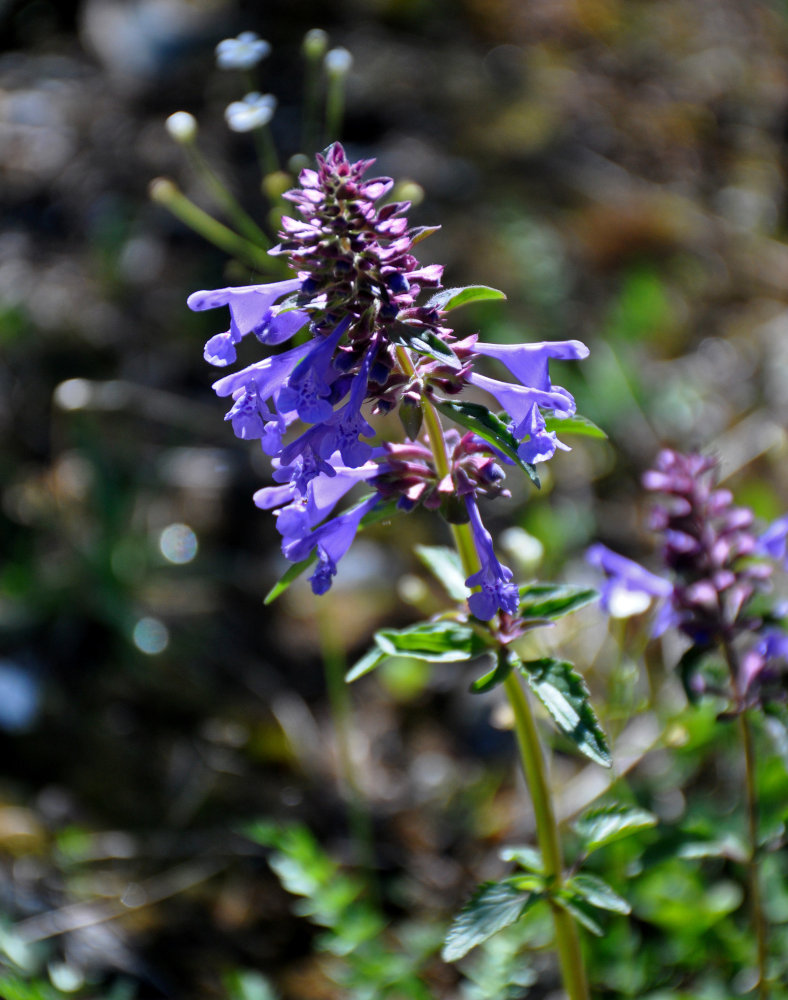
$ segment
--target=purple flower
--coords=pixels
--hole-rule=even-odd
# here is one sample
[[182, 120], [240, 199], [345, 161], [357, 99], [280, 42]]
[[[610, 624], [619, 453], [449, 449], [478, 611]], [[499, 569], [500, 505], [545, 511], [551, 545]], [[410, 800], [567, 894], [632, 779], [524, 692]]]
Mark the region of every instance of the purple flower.
[[379, 468], [376, 462], [369, 462], [358, 468], [343, 467], [338, 455], [331, 455], [331, 463], [335, 476], [318, 475], [309, 482], [303, 495], [299, 494], [292, 482], [282, 485], [263, 488], [254, 494], [254, 502], [261, 509], [278, 509], [277, 513], [277, 530], [289, 540], [303, 537], [328, 516], [342, 497], [359, 482], [366, 481], [378, 474]]
[[474, 541], [481, 564], [481, 569], [469, 577], [465, 582], [469, 588], [479, 586], [481, 591], [471, 594], [468, 600], [469, 607], [473, 615], [480, 620], [490, 620], [499, 609], [511, 615], [516, 615], [519, 604], [519, 592], [517, 586], [511, 582], [513, 574], [511, 570], [499, 562], [495, 555], [491, 536], [482, 523], [475, 497], [471, 492], [464, 497]]
[[553, 390], [548, 368], [549, 359], [572, 360], [581, 360], [589, 356], [589, 350], [582, 342], [575, 340], [567, 341], [541, 342], [520, 344], [496, 344], [477, 342], [475, 346], [475, 353], [494, 358], [503, 363], [522, 385], [548, 392]]
[[756, 549], [758, 553], [783, 562], [785, 568], [788, 569], [788, 515], [784, 515], [773, 522], [757, 539]]
[[[614, 552], [598, 542], [589, 548], [586, 554], [587, 562], [604, 573], [607, 578], [602, 587], [600, 605], [611, 617], [622, 618], [641, 613], [647, 609], [653, 598], [668, 599], [673, 596], [673, 586], [671, 582], [650, 572], [635, 562]], [[651, 633], [656, 636], [662, 634], [672, 621], [672, 615], [661, 613], [656, 620]]]
[[245, 336], [252, 332], [264, 343], [277, 345], [292, 337], [308, 320], [307, 313], [297, 310], [279, 310], [275, 305], [277, 300], [300, 289], [302, 283], [299, 278], [265, 284], [196, 291], [187, 298], [187, 306], [194, 311], [201, 311], [229, 305], [231, 316], [231, 325], [228, 331], [209, 338], [204, 349], [204, 356], [209, 363], [219, 366], [224, 366], [236, 360], [235, 346]]
[[298, 562], [308, 557], [313, 550], [317, 550], [318, 566], [310, 578], [313, 592], [318, 595], [325, 593], [330, 587], [337, 570], [337, 563], [351, 546], [362, 519], [378, 502], [378, 495], [373, 495], [348, 511], [326, 522], [306, 535], [283, 539], [282, 549], [286, 558], [291, 561]]
[[524, 424], [524, 430], [528, 435], [528, 439], [521, 443], [517, 451], [518, 456], [525, 462], [534, 464], [548, 460], [552, 457], [557, 449], [568, 451], [572, 449], [568, 446], [559, 441], [555, 432], [547, 432], [545, 420], [537, 405], [533, 404]]

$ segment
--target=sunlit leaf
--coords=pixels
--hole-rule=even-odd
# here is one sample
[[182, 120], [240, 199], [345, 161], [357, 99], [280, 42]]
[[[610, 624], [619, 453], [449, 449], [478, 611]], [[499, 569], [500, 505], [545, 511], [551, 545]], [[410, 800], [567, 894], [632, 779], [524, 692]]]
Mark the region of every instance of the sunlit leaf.
[[536, 486], [540, 488], [540, 480], [533, 465], [522, 461], [517, 453], [519, 442], [501, 419], [481, 404], [450, 400], [435, 399], [434, 403], [439, 410], [451, 419], [470, 430], [491, 444], [509, 458], [525, 472]]
[[616, 804], [589, 811], [575, 822], [574, 828], [583, 841], [583, 850], [587, 855], [604, 846], [642, 830], [656, 826], [657, 820], [653, 814], [638, 807]]
[[585, 588], [564, 584], [535, 583], [520, 586], [520, 597], [519, 614], [526, 617], [535, 617], [555, 619], [575, 611], [599, 598], [598, 592], [590, 588]]
[[549, 657], [516, 664], [528, 681], [530, 687], [553, 719], [561, 732], [585, 755], [597, 763], [609, 767], [612, 762], [605, 735], [598, 722], [590, 702], [588, 689], [583, 679], [568, 662]]
[[423, 622], [401, 630], [385, 629], [376, 632], [374, 638], [379, 649], [391, 656], [407, 656], [432, 662], [451, 662], [469, 659], [486, 651], [488, 647], [472, 628], [448, 619], [434, 622]]
[[482, 943], [499, 931], [518, 920], [535, 902], [542, 898], [542, 894], [535, 892], [522, 892], [508, 880], [500, 882], [488, 882], [479, 886], [471, 898], [451, 925], [442, 954], [444, 961], [455, 961], [461, 958], [474, 947]]
[[624, 898], [619, 895], [603, 880], [597, 876], [581, 873], [576, 875], [566, 884], [568, 888], [574, 891], [593, 907], [622, 914], [628, 914], [632, 909]]
[[563, 418], [553, 415], [544, 414], [546, 430], [556, 432], [559, 436], [570, 435], [586, 436], [597, 439], [607, 439], [607, 434], [589, 419], [578, 414]]
[[460, 557], [455, 550], [441, 546], [434, 546], [416, 545], [414, 550], [419, 559], [443, 586], [452, 599], [459, 602], [464, 602], [471, 590], [465, 586], [465, 574], [462, 568]]
[[496, 300], [506, 300], [506, 295], [502, 291], [488, 286], [477, 285], [445, 289], [432, 296], [426, 306], [437, 308], [447, 312], [473, 302]]
[[526, 870], [538, 873], [543, 873], [544, 866], [541, 854], [537, 848], [525, 845], [503, 848], [499, 853], [500, 858], [506, 862], [515, 862]]

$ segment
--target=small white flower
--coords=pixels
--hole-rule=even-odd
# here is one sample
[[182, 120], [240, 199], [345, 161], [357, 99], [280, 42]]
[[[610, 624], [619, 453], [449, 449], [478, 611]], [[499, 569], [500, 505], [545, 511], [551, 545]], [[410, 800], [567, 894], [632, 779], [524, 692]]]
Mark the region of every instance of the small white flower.
[[266, 125], [272, 118], [277, 105], [276, 98], [272, 95], [253, 92], [248, 94], [240, 101], [231, 103], [225, 110], [225, 119], [230, 129], [236, 132], [247, 132]]
[[271, 47], [269, 43], [258, 36], [254, 31], [244, 31], [236, 38], [223, 39], [216, 47], [217, 66], [222, 69], [235, 70], [247, 70], [252, 68], [270, 53]]
[[165, 126], [169, 134], [175, 141], [184, 143], [193, 141], [197, 133], [197, 121], [193, 115], [184, 111], [180, 111], [172, 114], [165, 120]]
[[331, 76], [341, 76], [347, 74], [351, 68], [353, 63], [353, 58], [350, 52], [346, 48], [338, 47], [329, 51], [326, 55], [324, 61], [325, 70]]

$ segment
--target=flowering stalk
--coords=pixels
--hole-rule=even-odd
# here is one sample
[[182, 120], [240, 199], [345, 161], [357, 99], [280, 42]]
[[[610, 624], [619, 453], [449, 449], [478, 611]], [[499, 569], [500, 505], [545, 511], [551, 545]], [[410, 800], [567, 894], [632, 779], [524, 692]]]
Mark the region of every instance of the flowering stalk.
[[240, 235], [221, 223], [195, 204], [179, 190], [173, 182], [164, 178], [159, 178], [150, 183], [150, 195], [153, 200], [167, 208], [170, 212], [209, 242], [259, 271], [275, 274], [278, 270], [264, 249]]
[[[502, 683], [515, 720], [515, 730], [523, 770], [529, 790], [537, 828], [537, 837], [544, 864], [544, 874], [556, 892], [561, 889], [563, 880], [563, 862], [557, 823], [545, 770], [543, 754], [529, 700], [515, 675], [510, 672]], [[576, 923], [573, 918], [561, 907], [551, 901], [556, 947], [563, 981], [569, 1000], [586, 1000], [590, 997]], [[451, 524], [452, 532], [465, 574], [470, 580], [481, 571], [481, 565], [469, 524]], [[439, 416], [429, 401], [425, 400], [425, 417], [437, 468], [447, 467]]]
[[[788, 519], [780, 518], [759, 539], [751, 532], [754, 516], [750, 509], [733, 506], [731, 492], [717, 487], [717, 461], [701, 454], [684, 454], [666, 449], [659, 454], [654, 467], [643, 476], [644, 488], [663, 496], [652, 512], [652, 526], [662, 537], [661, 559], [669, 575], [659, 576], [598, 544], [589, 549], [588, 560], [607, 574], [602, 603], [612, 614], [621, 616], [645, 610], [655, 597], [660, 605], [651, 630], [654, 637], [673, 626], [693, 643], [679, 665], [689, 697], [694, 700], [705, 692], [728, 698], [729, 710], [720, 717], [738, 719], [743, 757], [748, 841], [747, 875], [753, 926], [757, 945], [758, 991], [762, 1000], [769, 996], [767, 923], [763, 910], [758, 861], [760, 850], [754, 743], [749, 714], [755, 708], [766, 710], [785, 701], [786, 637], [751, 609], [751, 598], [767, 586], [773, 568], [763, 557], [785, 559]], [[708, 683], [702, 673], [703, 660], [716, 650], [722, 653], [729, 672], [727, 691]]]
[[[351, 162], [337, 143], [300, 175], [301, 187], [286, 194], [302, 218], [282, 218], [282, 242], [270, 252], [287, 258], [295, 277], [270, 284], [194, 292], [187, 302], [194, 311], [229, 306], [231, 327], [207, 340], [204, 358], [221, 369], [235, 362], [238, 342], [250, 335], [271, 350], [300, 335], [297, 343], [216, 380], [215, 393], [232, 401], [226, 418], [239, 438], [257, 440], [272, 459], [274, 484], [258, 490], [253, 499], [259, 508], [274, 511], [285, 557], [294, 564], [283, 585], [310, 566], [313, 593], [325, 594], [356, 534], [370, 518], [420, 506], [441, 513], [451, 526], [469, 594], [467, 605], [435, 622], [421, 623], [402, 648], [405, 655], [460, 660], [491, 651], [499, 664], [490, 683], [503, 683], [513, 709], [519, 746], [533, 800], [544, 864], [537, 895], [513, 888], [524, 909], [540, 897], [551, 904], [561, 972], [570, 1000], [587, 1000], [588, 991], [570, 902], [583, 892], [565, 879], [556, 824], [530, 704], [512, 670], [521, 670], [565, 734], [595, 761], [609, 766], [609, 755], [581, 679], [567, 662], [548, 659], [522, 665], [507, 647], [528, 630], [545, 624], [553, 611], [527, 616], [511, 570], [497, 560], [492, 537], [482, 522], [477, 499], [507, 496], [503, 466], [519, 466], [538, 482], [534, 467], [567, 446], [557, 439], [557, 428], [572, 429], [575, 399], [550, 379], [549, 360], [582, 360], [589, 352], [579, 341], [508, 345], [484, 344], [475, 335], [459, 340], [446, 324], [448, 311], [470, 300], [503, 296], [483, 286], [438, 291], [425, 304], [418, 301], [423, 288], [440, 288], [442, 267], [419, 265], [412, 248], [432, 230], [407, 228], [407, 203], [380, 203], [394, 186], [390, 178], [363, 179], [372, 161]], [[376, 444], [368, 415], [398, 411], [407, 440]], [[397, 648], [397, 636], [387, 629], [383, 653], [375, 649], [350, 675], [359, 676]], [[500, 416], [461, 396], [468, 386], [485, 391], [505, 409]], [[502, 365], [517, 381], [505, 381], [475, 371], [480, 358]], [[363, 484], [370, 492], [338, 515], [333, 511], [352, 489]], [[491, 932], [479, 937], [448, 945], [443, 954], [458, 958]], [[438, 411], [446, 413], [466, 431], [444, 430]], [[554, 710], [558, 698], [567, 711]]]

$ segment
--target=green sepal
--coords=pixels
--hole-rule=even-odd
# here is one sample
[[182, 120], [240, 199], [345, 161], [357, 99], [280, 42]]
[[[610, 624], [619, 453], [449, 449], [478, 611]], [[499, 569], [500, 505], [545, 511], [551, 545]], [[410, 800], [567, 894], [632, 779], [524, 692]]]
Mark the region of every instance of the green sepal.
[[398, 415], [406, 435], [409, 440], [414, 441], [418, 438], [423, 422], [423, 408], [420, 400], [416, 400], [410, 399], [407, 394], [401, 401], [398, 410]]
[[[307, 558], [291, 565], [269, 591], [263, 601], [264, 605], [270, 604], [285, 592], [290, 586], [317, 558], [316, 550], [313, 551]], [[359, 526], [359, 530], [403, 512], [397, 506], [396, 501], [389, 501], [377, 505], [362, 518]], [[368, 494], [344, 512], [346, 513], [368, 500], [372, 494]]]
[[595, 908], [626, 915], [632, 911], [628, 902], [619, 895], [602, 879], [594, 875], [580, 873], [571, 878], [566, 884], [566, 888], [578, 894], [587, 903]]
[[542, 658], [524, 663], [517, 660], [515, 665], [526, 678], [531, 689], [555, 722], [560, 732], [564, 735], [588, 758], [605, 767], [611, 767], [612, 761], [606, 738], [590, 703], [588, 689], [581, 675], [575, 671], [571, 663], [553, 658]]
[[466, 575], [463, 570], [460, 558], [456, 551], [444, 546], [435, 546], [417, 545], [413, 548], [417, 556], [423, 564], [443, 586], [450, 597], [457, 602], [464, 602], [471, 591], [465, 584]]
[[480, 885], [452, 923], [442, 953], [444, 961], [455, 961], [462, 958], [469, 951], [519, 919], [537, 902], [543, 898], [543, 894], [535, 891], [524, 892], [515, 885], [516, 880], [509, 879], [499, 882], [487, 882]]
[[533, 464], [524, 462], [518, 455], [517, 450], [520, 443], [501, 419], [481, 404], [434, 398], [433, 403], [443, 413], [451, 419], [475, 433], [491, 444], [509, 458], [525, 472], [538, 489], [541, 484]]
[[545, 431], [555, 432], [562, 436], [567, 434], [590, 437], [597, 439], [606, 440], [608, 435], [589, 419], [578, 414], [563, 418], [553, 415], [543, 414], [545, 422]]
[[592, 588], [583, 588], [567, 584], [531, 583], [519, 586], [520, 596], [519, 615], [526, 617], [535, 617], [555, 619], [575, 611], [596, 600], [600, 594]]
[[423, 226], [409, 231], [409, 238], [413, 246], [425, 239], [433, 235], [441, 229], [441, 226], [438, 225], [434, 226]]
[[587, 856], [602, 847], [635, 833], [655, 826], [658, 820], [653, 814], [639, 807], [615, 804], [589, 810], [574, 823], [574, 830], [581, 839], [583, 853]]
[[473, 302], [496, 300], [505, 300], [507, 296], [503, 292], [489, 286], [476, 285], [452, 288], [442, 290], [431, 297], [426, 304], [427, 308], [436, 308], [447, 312]]

